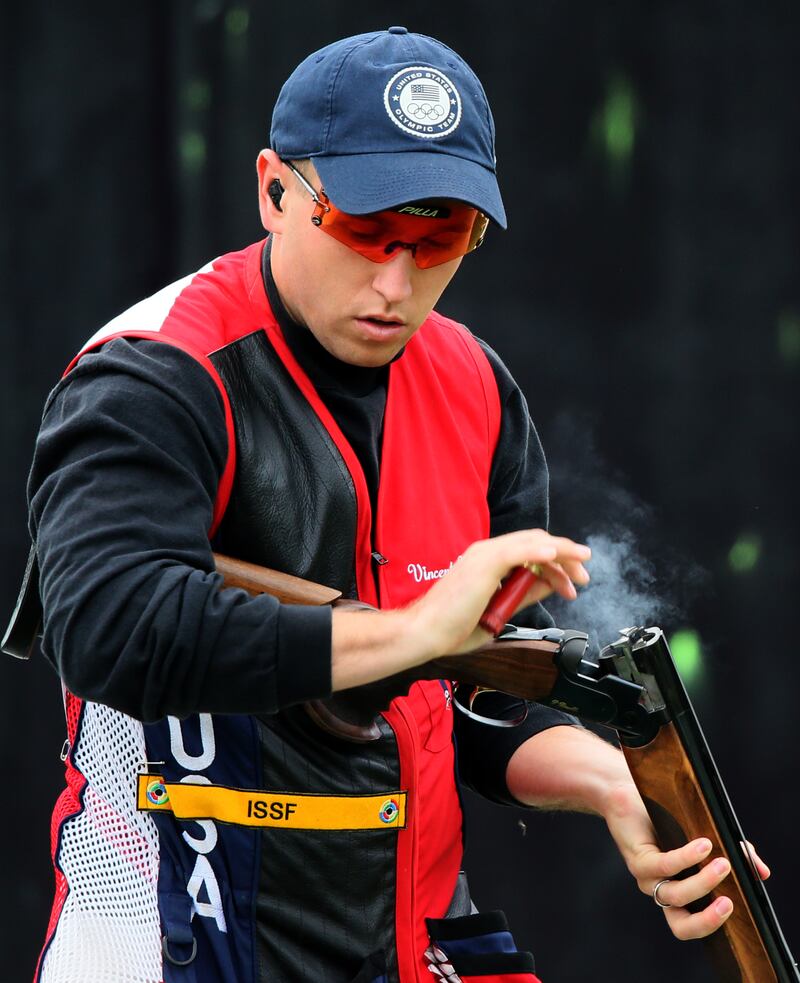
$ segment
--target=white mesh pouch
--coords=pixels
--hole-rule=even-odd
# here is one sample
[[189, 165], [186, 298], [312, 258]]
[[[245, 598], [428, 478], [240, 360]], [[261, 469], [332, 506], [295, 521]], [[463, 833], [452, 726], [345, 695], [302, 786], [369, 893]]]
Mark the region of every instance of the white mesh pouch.
[[69, 887], [52, 941], [45, 955], [40, 980], [45, 983], [156, 983], [162, 980], [161, 936], [157, 897], [159, 859], [158, 834], [152, 818], [136, 811], [136, 777], [146, 757], [143, 724], [109, 707], [86, 702], [73, 762], [87, 780], [81, 813], [64, 822], [57, 859]]

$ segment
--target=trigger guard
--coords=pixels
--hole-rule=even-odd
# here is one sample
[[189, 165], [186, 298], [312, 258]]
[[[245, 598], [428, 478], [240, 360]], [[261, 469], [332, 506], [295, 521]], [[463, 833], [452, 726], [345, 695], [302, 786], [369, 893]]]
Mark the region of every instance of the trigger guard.
[[476, 687], [471, 691], [468, 705], [463, 704], [458, 698], [457, 689], [453, 696], [453, 702], [458, 711], [477, 723], [489, 726], [506, 728], [519, 726], [525, 721], [528, 715], [528, 706], [523, 702], [524, 709], [522, 714], [515, 718], [508, 720], [484, 716], [472, 710], [472, 706], [479, 693], [498, 691], [483, 687]]

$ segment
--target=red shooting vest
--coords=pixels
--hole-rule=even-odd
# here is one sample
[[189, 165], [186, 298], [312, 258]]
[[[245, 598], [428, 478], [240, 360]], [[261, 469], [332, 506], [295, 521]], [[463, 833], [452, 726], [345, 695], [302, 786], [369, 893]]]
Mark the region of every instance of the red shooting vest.
[[[210, 538], [224, 517], [236, 471], [236, 437], [228, 392], [209, 355], [261, 329], [332, 439], [350, 472], [357, 499], [355, 578], [359, 598], [375, 606], [377, 600], [371, 555], [376, 550], [390, 561], [378, 568], [380, 600], [383, 608], [401, 607], [427, 591], [472, 542], [489, 536], [488, 481], [502, 415], [494, 375], [482, 349], [465, 327], [432, 312], [390, 368], [384, 423], [375, 537], [366, 480], [356, 456], [285, 342], [266, 297], [261, 270], [262, 242], [215, 260], [209, 266], [125, 312], [91, 340], [77, 358], [116, 337], [157, 339], [182, 349], [204, 366], [218, 386], [225, 408], [229, 439], [228, 461], [220, 481]], [[451, 708], [438, 681], [415, 683], [407, 697], [395, 699], [384, 716], [396, 735], [402, 785], [409, 792], [407, 828], [397, 831], [395, 932], [400, 976], [403, 982], [430, 978], [423, 954], [429, 943], [424, 918], [443, 916], [452, 897], [462, 857], [462, 816], [455, 774]]]

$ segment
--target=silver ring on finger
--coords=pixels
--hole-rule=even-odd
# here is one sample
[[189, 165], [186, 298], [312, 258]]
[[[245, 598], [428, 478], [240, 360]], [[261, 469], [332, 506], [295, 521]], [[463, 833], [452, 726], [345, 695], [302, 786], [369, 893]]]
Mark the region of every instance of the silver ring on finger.
[[652, 893], [653, 900], [660, 908], [664, 909], [672, 907], [672, 905], [661, 901], [658, 895], [659, 888], [664, 884], [670, 882], [671, 878], [666, 878], [657, 882], [654, 887]]

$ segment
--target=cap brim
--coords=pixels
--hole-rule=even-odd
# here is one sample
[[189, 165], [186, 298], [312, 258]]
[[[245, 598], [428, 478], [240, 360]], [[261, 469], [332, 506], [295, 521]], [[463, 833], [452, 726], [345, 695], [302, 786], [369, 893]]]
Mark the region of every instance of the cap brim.
[[470, 160], [441, 153], [418, 152], [359, 154], [340, 156], [315, 156], [311, 158], [326, 192], [333, 203], [341, 210], [353, 214], [366, 214], [409, 202], [433, 198], [449, 198], [464, 202], [477, 208], [504, 230], [508, 225], [495, 174], [485, 167]]

